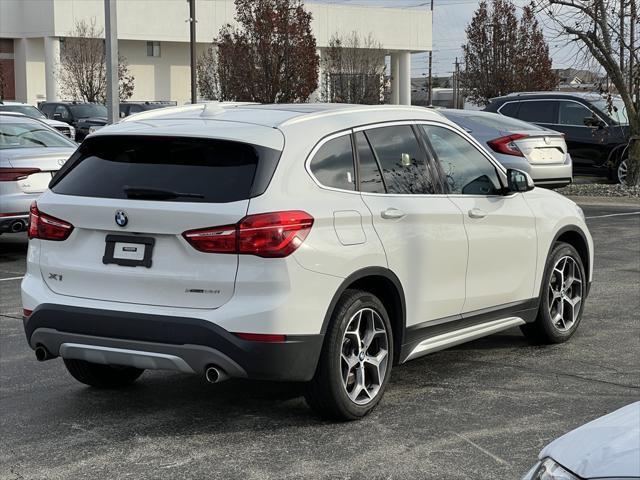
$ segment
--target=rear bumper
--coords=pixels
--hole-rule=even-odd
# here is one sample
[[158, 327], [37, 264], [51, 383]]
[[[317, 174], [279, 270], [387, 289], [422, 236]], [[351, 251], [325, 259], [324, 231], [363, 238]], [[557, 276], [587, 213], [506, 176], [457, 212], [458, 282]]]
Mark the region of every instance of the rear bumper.
[[36, 308], [30, 316], [23, 319], [27, 340], [32, 349], [41, 344], [53, 355], [102, 363], [134, 366], [140, 368], [165, 369], [202, 374], [207, 366], [214, 365], [225, 370], [230, 377], [268, 380], [297, 381], [308, 381], [313, 377], [322, 346], [323, 334], [287, 336], [285, 342], [275, 343], [245, 341], [217, 325], [202, 319], [165, 316], [75, 307], [52, 304], [42, 304]]

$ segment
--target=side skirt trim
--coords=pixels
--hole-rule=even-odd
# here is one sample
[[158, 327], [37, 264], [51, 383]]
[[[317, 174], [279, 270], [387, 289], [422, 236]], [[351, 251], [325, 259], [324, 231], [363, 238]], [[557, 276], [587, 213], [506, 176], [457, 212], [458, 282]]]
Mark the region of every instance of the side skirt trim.
[[516, 317], [510, 317], [502, 319], [496, 320], [472, 326], [451, 332], [435, 336], [422, 341], [410, 352], [405, 361], [411, 360], [420, 356], [439, 351], [447, 348], [483, 337], [515, 326], [522, 325], [526, 323], [522, 318]]

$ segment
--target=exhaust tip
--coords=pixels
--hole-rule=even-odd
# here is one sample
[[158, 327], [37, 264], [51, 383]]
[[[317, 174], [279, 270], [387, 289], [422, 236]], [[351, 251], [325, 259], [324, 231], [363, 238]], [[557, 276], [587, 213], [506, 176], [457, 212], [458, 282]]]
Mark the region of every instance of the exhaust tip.
[[227, 374], [222, 370], [214, 366], [210, 366], [205, 369], [205, 377], [208, 383], [218, 383], [223, 381], [229, 378]]
[[38, 345], [35, 349], [35, 355], [37, 360], [41, 362], [45, 361], [49, 359], [54, 358], [53, 357], [44, 346], [40, 345]]
[[12, 233], [16, 233], [20, 232], [24, 229], [24, 225], [22, 221], [18, 220], [11, 224], [10, 229]]

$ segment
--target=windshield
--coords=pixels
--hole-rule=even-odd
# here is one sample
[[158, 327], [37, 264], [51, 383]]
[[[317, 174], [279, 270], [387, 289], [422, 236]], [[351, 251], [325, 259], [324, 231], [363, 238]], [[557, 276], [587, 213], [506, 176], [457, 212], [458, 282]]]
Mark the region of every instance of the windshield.
[[605, 99], [599, 100], [592, 102], [594, 106], [603, 112], [607, 113], [613, 120], [619, 124], [628, 125], [629, 121], [626, 108], [621, 98], [616, 98], [612, 98], [610, 103]]
[[4, 119], [0, 124], [0, 150], [6, 149], [23, 148], [60, 147], [72, 148], [76, 148], [76, 145], [65, 137], [51, 130], [38, 122], [22, 122], [18, 120], [9, 122]]
[[33, 106], [29, 105], [0, 105], [0, 111], [11, 112], [17, 112], [32, 118], [46, 118], [46, 116], [39, 110]]
[[78, 104], [76, 105], [69, 105], [74, 117], [78, 118], [99, 117], [107, 117], [107, 110], [105, 106], [96, 104]]

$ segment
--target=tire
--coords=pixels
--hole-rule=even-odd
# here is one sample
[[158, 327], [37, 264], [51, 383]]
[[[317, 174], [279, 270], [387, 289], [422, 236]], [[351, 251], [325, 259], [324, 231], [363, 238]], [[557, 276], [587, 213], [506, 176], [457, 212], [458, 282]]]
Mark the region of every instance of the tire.
[[390, 321], [385, 307], [377, 297], [366, 291], [349, 289], [344, 292], [333, 311], [314, 378], [308, 383], [305, 395], [306, 403], [321, 417], [337, 420], [355, 420], [363, 417], [372, 411], [379, 402], [384, 393], [390, 377], [393, 360], [393, 334]]
[[100, 388], [117, 388], [127, 386], [133, 383], [145, 370], [132, 367], [116, 366], [98, 364], [76, 359], [63, 359], [65, 365], [68, 371], [76, 380], [87, 385]]
[[[581, 320], [586, 298], [587, 279], [582, 259], [574, 247], [564, 242], [557, 242], [548, 257], [543, 278], [539, 302], [539, 310], [535, 321], [520, 327], [524, 335], [534, 343], [545, 344], [562, 343], [568, 340], [575, 333]], [[570, 283], [567, 278], [574, 278]]]

